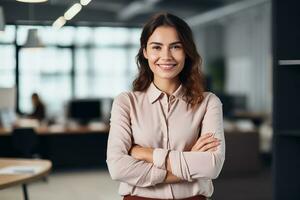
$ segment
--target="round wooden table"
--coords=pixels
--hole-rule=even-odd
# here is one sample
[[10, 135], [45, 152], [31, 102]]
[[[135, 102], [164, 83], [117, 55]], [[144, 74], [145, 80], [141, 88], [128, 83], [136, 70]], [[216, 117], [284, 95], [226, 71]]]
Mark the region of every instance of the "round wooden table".
[[[46, 160], [32, 159], [28, 159], [8, 158], [0, 158], [0, 189], [2, 189], [16, 185], [21, 184], [22, 184], [24, 196], [24, 200], [28, 200], [28, 196], [26, 183], [39, 179], [48, 175], [51, 169], [52, 165], [51, 161]], [[27, 171], [31, 168], [31, 167], [38, 170]], [[3, 169], [7, 169], [9, 168], [11, 169], [3, 171], [5, 170]], [[21, 171], [23, 167], [24, 171]], [[15, 169], [15, 174], [14, 172]]]

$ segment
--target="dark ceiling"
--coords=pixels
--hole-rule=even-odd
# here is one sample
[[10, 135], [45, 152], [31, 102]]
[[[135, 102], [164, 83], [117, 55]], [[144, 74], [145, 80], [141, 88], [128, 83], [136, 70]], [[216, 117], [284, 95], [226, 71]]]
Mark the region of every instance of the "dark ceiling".
[[[208, 11], [217, 8], [236, 2], [241, 0], [92, 0], [88, 5], [83, 7], [79, 14], [74, 17], [68, 24], [77, 25], [101, 26], [105, 25], [110, 26], [139, 26], [144, 23], [149, 16], [158, 11], [167, 11], [186, 19], [188, 18]], [[18, 2], [14, 0], [0, 0], [0, 5], [4, 9], [6, 24], [52, 24], [58, 17], [63, 15], [66, 10], [72, 5], [79, 2], [79, 0], [49, 0], [45, 3], [31, 4]]]

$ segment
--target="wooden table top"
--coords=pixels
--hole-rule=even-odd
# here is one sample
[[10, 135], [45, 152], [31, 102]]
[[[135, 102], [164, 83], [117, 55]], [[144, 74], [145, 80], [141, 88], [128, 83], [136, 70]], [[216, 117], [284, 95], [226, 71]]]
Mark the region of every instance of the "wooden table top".
[[7, 158], [0, 158], [0, 170], [6, 167], [25, 166], [36, 166], [40, 167], [40, 170], [36, 173], [32, 173], [12, 174], [0, 174], [0, 189], [3, 189], [12, 186], [20, 184], [27, 183], [45, 176], [50, 172], [52, 165], [51, 161], [46, 160], [32, 159], [27, 159]]

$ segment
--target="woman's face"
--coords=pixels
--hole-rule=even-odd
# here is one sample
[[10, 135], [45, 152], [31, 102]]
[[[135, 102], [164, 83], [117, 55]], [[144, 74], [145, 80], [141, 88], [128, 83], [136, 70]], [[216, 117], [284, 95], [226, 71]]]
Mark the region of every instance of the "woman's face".
[[35, 107], [38, 103], [38, 101], [37, 97], [33, 96], [32, 96], [31, 100], [32, 98], [32, 103]]
[[174, 81], [178, 81], [179, 79], [178, 75], [182, 70], [184, 66], [185, 60], [185, 54], [182, 43], [179, 39], [176, 29], [172, 27], [168, 26], [161, 26], [156, 28], [148, 40], [146, 50], [145, 48], [143, 52], [145, 57], [148, 61], [150, 68], [154, 75], [154, 82], [166, 80]]

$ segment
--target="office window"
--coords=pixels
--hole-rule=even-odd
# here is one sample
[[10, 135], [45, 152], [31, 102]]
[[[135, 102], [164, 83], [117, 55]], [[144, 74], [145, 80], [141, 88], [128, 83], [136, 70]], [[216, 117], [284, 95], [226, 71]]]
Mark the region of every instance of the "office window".
[[6, 25], [5, 27], [5, 31], [0, 33], [0, 53], [1, 57], [0, 62], [0, 87], [14, 87], [15, 85], [15, 71], [16, 67], [15, 56], [15, 51], [16, 49], [13, 43], [14, 43], [15, 37], [15, 26], [11, 25]]
[[27, 113], [32, 111], [31, 97], [32, 93], [36, 92], [41, 96], [47, 107], [47, 115], [51, 117], [61, 115], [64, 113], [64, 105], [72, 96], [71, 76], [72, 60], [71, 50], [69, 45], [72, 45], [74, 41], [75, 27], [65, 27], [58, 30], [54, 29], [50, 26], [18, 26], [17, 33], [17, 45], [23, 45], [26, 41], [29, 28], [34, 28], [38, 29], [38, 36], [39, 38], [45, 46], [45, 48], [37, 49], [31, 49], [21, 48], [19, 55], [19, 106], [21, 112]]
[[44, 28], [41, 26], [17, 26], [16, 36], [17, 35], [16, 41], [18, 45], [24, 45], [26, 41], [28, 32], [28, 30], [32, 28], [37, 29], [38, 29], [38, 35], [40, 38], [40, 29]]
[[[132, 81], [136, 74], [137, 70], [135, 59], [139, 45], [139, 40], [141, 29], [135, 28], [123, 28], [101, 27], [97, 28], [85, 27], [64, 27], [58, 30], [55, 30], [48, 26], [17, 26], [17, 44], [22, 46], [26, 41], [28, 30], [31, 28], [37, 28], [39, 37], [46, 47], [34, 50], [31, 49], [21, 48], [19, 54], [19, 105], [20, 111], [26, 113], [31, 112], [32, 108], [31, 101], [31, 94], [37, 92], [42, 98], [47, 106], [47, 111], [48, 117], [63, 115], [65, 102], [73, 98], [106, 97], [114, 97], [121, 92], [130, 89]], [[74, 55], [75, 62], [71, 63]]]
[[[118, 28], [111, 28], [106, 27], [102, 28], [96, 28], [94, 32], [90, 31], [87, 29], [82, 29], [82, 34], [86, 34], [86, 37], [81, 38], [94, 38], [95, 40], [94, 45], [89, 45], [85, 47], [75, 48], [75, 96], [79, 98], [90, 97], [114, 97], [122, 91], [130, 90], [132, 81], [136, 74], [137, 70], [135, 59], [138, 49], [140, 29]], [[92, 41], [85, 41], [84, 45]]]
[[126, 62], [128, 56], [126, 54], [126, 50], [121, 48], [94, 48], [89, 50], [83, 49], [76, 49], [76, 60], [75, 93], [75, 97], [113, 97], [117, 94], [127, 89], [126, 76]]
[[99, 28], [95, 28], [94, 38], [96, 46], [97, 45], [116, 45], [121, 46], [119, 45], [124, 45], [128, 44], [130, 37], [130, 32], [128, 28], [115, 28], [105, 27], [101, 27]]
[[47, 105], [47, 112], [48, 116], [56, 116], [63, 113], [64, 103], [71, 98], [71, 53], [70, 49], [65, 49], [54, 47], [46, 47], [48, 48], [34, 49], [35, 50], [23, 48], [20, 51], [20, 71], [19, 75], [20, 79], [19, 89], [20, 93], [19, 103], [21, 112], [30, 112], [32, 108], [31, 105], [31, 94], [36, 91]]
[[63, 28], [59, 29], [55, 29], [51, 26], [47, 26], [40, 29], [39, 30], [39, 34], [41, 39], [45, 45], [55, 45], [68, 46], [73, 44], [74, 42], [75, 31], [76, 29], [75, 27], [71, 27], [67, 26]]
[[61, 29], [57, 30], [58, 29], [54, 29], [50, 26], [18, 26], [17, 31], [17, 44], [20, 45], [24, 45], [26, 41], [29, 29], [37, 29], [39, 39], [41, 40], [43, 44], [48, 45], [59, 45], [64, 46], [73, 44], [75, 32], [75, 28], [73, 27], [65, 27]]
[[5, 26], [5, 30], [4, 32], [0, 32], [0, 44], [3, 43], [10, 43], [12, 44], [14, 42], [15, 38], [15, 30], [16, 30], [15, 26], [11, 25], [7, 25]]
[[94, 43], [93, 42], [94, 29], [89, 27], [77, 27], [74, 33], [74, 43], [77, 47], [82, 46], [89, 46]]
[[0, 45], [0, 53], [1, 57], [0, 62], [0, 87], [11, 87], [15, 86], [15, 46], [11, 45]]

